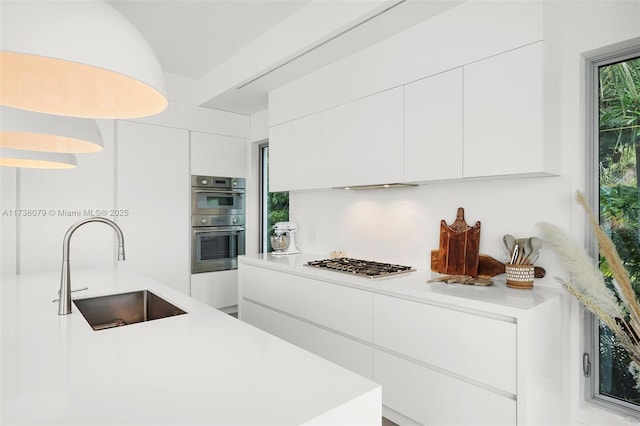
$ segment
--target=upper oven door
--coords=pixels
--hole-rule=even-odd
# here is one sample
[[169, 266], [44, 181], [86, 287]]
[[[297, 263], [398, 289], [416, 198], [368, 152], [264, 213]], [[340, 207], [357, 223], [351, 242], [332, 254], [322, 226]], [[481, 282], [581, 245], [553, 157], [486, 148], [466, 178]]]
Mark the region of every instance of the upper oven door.
[[244, 189], [221, 190], [215, 189], [192, 188], [192, 215], [245, 215], [245, 208]]

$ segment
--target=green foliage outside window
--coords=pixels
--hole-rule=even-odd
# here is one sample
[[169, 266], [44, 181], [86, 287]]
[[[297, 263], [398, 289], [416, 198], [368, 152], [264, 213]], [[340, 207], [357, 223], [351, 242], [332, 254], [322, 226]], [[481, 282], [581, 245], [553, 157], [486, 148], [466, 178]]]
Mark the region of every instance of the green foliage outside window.
[[[599, 168], [600, 196], [600, 222], [615, 245], [629, 275], [636, 294], [640, 294], [640, 225], [639, 221], [640, 195], [638, 184], [640, 143], [640, 58], [600, 67], [599, 120]], [[636, 380], [628, 370], [630, 358], [626, 352], [616, 344], [615, 336], [605, 327], [600, 326], [600, 377], [599, 390], [601, 394], [640, 405], [640, 392], [635, 388]], [[601, 257], [600, 268], [608, 284], [613, 286], [612, 273], [605, 259]]]
[[266, 211], [262, 213], [266, 215], [266, 220], [267, 222], [263, 237], [266, 242], [266, 251], [271, 252], [272, 248], [269, 242], [269, 237], [272, 233], [273, 227], [275, 223], [289, 220], [289, 192], [269, 192], [268, 188], [269, 188], [268, 180], [269, 174], [269, 147], [267, 145], [262, 148], [262, 159], [263, 169], [262, 178], [264, 182], [263, 188], [266, 188]]
[[270, 232], [274, 224], [278, 222], [289, 220], [289, 192], [270, 192], [268, 195], [268, 228]]

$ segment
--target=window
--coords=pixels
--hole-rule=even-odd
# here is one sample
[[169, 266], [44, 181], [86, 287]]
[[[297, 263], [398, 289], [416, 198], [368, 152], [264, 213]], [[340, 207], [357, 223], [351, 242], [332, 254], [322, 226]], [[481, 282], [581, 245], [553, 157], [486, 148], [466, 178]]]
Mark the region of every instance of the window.
[[259, 146], [260, 156], [260, 210], [260, 251], [263, 253], [272, 252], [269, 236], [271, 235], [273, 225], [278, 222], [289, 220], [289, 192], [269, 192], [269, 151], [268, 142]]
[[[589, 140], [593, 141], [589, 168], [592, 174], [587, 182], [594, 186], [588, 189], [594, 211], [599, 211], [601, 224], [615, 245], [631, 278], [636, 294], [640, 294], [640, 188], [638, 180], [640, 169], [640, 50], [628, 51], [594, 61], [589, 73], [592, 123]], [[625, 350], [618, 346], [614, 335], [592, 315], [588, 315], [587, 355], [593, 364], [589, 373], [585, 362], [585, 373], [588, 377], [587, 397], [597, 404], [626, 415], [640, 416], [640, 390], [636, 389], [636, 381], [629, 371], [630, 359]], [[600, 268], [608, 285], [612, 285], [612, 275], [605, 259], [600, 258]], [[596, 253], [594, 240], [592, 253]]]

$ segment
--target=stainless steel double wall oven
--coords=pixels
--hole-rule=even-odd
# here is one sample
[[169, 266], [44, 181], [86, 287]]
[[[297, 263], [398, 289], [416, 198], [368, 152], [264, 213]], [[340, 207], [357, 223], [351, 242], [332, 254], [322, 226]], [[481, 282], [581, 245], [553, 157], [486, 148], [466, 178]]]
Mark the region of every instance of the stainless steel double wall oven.
[[237, 256], [245, 254], [245, 178], [200, 176], [194, 175], [191, 179], [191, 191], [192, 273], [237, 269]]

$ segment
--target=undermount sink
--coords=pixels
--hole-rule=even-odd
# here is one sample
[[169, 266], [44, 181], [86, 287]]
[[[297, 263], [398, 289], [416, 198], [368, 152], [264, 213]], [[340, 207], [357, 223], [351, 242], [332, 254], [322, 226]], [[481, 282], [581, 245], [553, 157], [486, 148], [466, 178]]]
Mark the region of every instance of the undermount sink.
[[73, 302], [93, 329], [97, 331], [110, 328], [117, 327], [185, 314], [186, 312], [148, 290], [141, 290], [132, 292], [74, 300]]

